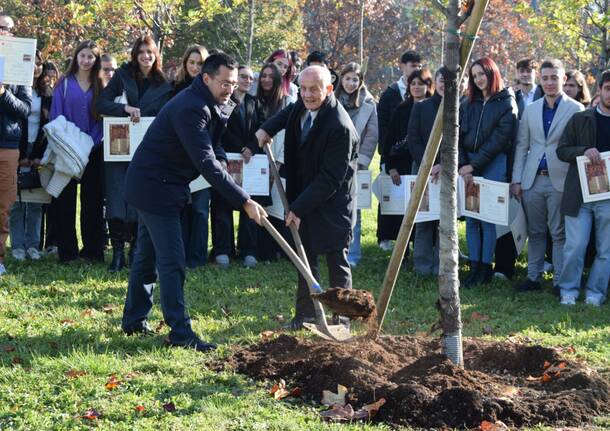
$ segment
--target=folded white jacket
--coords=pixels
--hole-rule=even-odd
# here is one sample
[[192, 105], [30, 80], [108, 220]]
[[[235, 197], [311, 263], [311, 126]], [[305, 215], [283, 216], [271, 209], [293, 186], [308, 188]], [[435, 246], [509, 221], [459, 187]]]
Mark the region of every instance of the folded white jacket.
[[48, 139], [48, 145], [40, 164], [44, 167], [40, 170], [41, 183], [48, 193], [57, 198], [72, 178], [80, 179], [89, 160], [89, 156], [94, 144], [92, 138], [63, 116], [60, 116], [45, 125], [43, 129]]

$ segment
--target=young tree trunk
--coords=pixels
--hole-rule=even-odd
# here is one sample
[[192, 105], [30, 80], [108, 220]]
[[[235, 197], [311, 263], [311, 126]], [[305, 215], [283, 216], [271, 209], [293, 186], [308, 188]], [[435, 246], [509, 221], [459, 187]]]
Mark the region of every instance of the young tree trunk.
[[439, 298], [438, 305], [440, 313], [440, 322], [442, 330], [443, 351], [457, 366], [463, 366], [462, 339], [462, 328], [460, 306], [458, 268], [457, 195], [457, 174], [459, 118], [460, 41], [459, 32], [459, 18], [460, 2], [456, 0], [449, 0], [448, 10], [444, 59], [444, 64], [447, 70], [444, 76], [445, 86], [443, 102], [444, 106], [443, 139], [440, 149], [441, 167], [440, 214], [439, 233], [440, 241], [439, 256], [440, 260], [439, 273]]
[[364, 60], [364, 43], [363, 39], [364, 27], [364, 20], [365, 0], [360, 0], [360, 11], [359, 34], [359, 63], [362, 67]]
[[249, 17], [248, 26], [248, 36], [247, 53], [246, 60], [247, 66], [251, 64], [252, 55], [253, 47], [254, 27], [255, 19], [255, 0], [248, 0], [248, 19]]

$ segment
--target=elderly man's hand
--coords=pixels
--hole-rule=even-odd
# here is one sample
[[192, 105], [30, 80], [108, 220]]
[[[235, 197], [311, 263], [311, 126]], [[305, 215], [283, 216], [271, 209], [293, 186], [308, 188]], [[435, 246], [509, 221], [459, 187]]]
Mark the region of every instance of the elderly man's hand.
[[288, 227], [292, 224], [297, 228], [297, 231], [299, 229], [301, 220], [298, 216], [291, 211], [290, 211], [286, 217], [286, 218], [285, 222]]
[[264, 148], [265, 144], [271, 144], [272, 140], [271, 136], [264, 130], [263, 129], [259, 129], [255, 134], [256, 137], [260, 148]]

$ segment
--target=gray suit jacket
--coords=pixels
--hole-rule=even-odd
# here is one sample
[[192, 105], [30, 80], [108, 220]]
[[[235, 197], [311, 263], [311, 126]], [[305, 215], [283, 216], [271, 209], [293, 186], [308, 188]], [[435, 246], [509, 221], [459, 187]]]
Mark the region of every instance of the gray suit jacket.
[[512, 183], [521, 183], [522, 189], [527, 190], [531, 188], [534, 182], [540, 161], [545, 153], [546, 156], [550, 179], [553, 186], [558, 192], [563, 192], [565, 179], [570, 164], [558, 159], [556, 151], [559, 140], [568, 121], [574, 113], [584, 110], [584, 106], [563, 93], [559, 106], [552, 123], [547, 137], [545, 139], [543, 124], [543, 105], [546, 99], [542, 97], [525, 108], [519, 127], [513, 167]]

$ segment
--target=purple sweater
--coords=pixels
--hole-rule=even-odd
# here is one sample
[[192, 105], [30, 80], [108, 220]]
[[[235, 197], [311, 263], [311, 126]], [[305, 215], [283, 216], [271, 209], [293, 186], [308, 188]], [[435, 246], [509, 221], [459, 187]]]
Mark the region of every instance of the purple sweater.
[[62, 115], [69, 121], [73, 123], [82, 131], [91, 136], [95, 146], [101, 145], [103, 137], [103, 126], [101, 121], [96, 121], [92, 114], [92, 106], [93, 90], [91, 86], [86, 92], [82, 91], [74, 75], [67, 76], [67, 88], [64, 87], [64, 79], [59, 80], [54, 90], [50, 114], [50, 121]]

